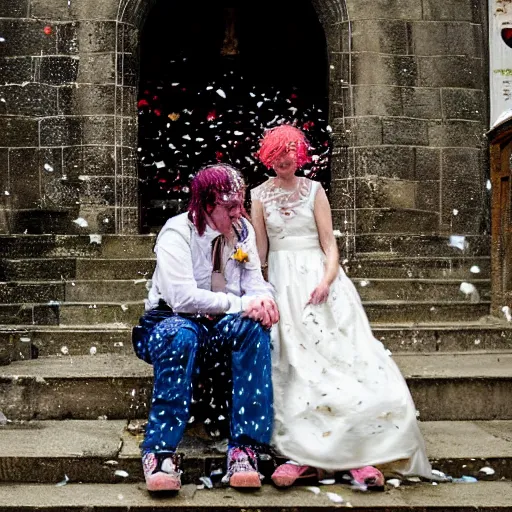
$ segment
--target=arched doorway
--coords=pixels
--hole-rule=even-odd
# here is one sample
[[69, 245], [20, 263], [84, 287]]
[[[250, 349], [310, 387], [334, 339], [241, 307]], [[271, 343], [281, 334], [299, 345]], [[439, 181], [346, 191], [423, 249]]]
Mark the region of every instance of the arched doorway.
[[250, 187], [265, 180], [266, 171], [254, 158], [258, 139], [264, 129], [285, 122], [293, 122], [306, 131], [314, 148], [315, 160], [305, 172], [327, 184], [330, 179], [328, 109], [328, 67], [325, 35], [310, 0], [286, 0], [282, 2], [242, 2], [238, 5], [220, 0], [205, 3], [157, 2], [150, 12], [141, 34], [141, 65], [138, 108], [139, 114], [139, 135], [138, 152], [140, 187], [140, 216], [142, 232], [155, 232], [170, 217], [187, 206], [189, 178], [203, 165], [217, 161], [227, 162], [242, 170]]

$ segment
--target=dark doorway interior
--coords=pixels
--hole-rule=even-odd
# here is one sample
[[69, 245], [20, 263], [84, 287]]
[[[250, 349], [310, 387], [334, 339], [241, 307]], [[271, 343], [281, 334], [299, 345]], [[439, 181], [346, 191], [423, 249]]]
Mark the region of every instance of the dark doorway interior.
[[202, 166], [219, 161], [230, 163], [242, 171], [250, 187], [260, 183], [270, 174], [254, 157], [258, 140], [265, 129], [286, 122], [293, 122], [307, 133], [313, 148], [314, 161], [305, 170], [306, 174], [329, 185], [329, 150], [327, 56], [325, 37], [315, 12], [309, 0], [256, 1], [232, 2], [217, 0], [194, 2], [174, 2], [161, 0], [152, 10], [142, 32], [141, 45], [141, 71], [139, 95], [139, 166], [142, 232], [156, 231], [168, 218], [187, 207], [189, 178]]

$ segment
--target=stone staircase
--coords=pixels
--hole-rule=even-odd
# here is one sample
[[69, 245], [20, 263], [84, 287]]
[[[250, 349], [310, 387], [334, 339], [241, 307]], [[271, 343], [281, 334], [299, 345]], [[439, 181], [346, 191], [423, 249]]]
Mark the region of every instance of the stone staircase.
[[[354, 492], [345, 485], [323, 486], [318, 496], [305, 489], [279, 492], [268, 485], [254, 495], [226, 489], [196, 490], [200, 478], [223, 466], [222, 443], [208, 440], [201, 427], [190, 428], [181, 448], [186, 455], [183, 493], [171, 499], [153, 499], [144, 492], [138, 447], [141, 419], [145, 419], [151, 391], [151, 368], [132, 354], [130, 332], [142, 312], [147, 280], [152, 274], [154, 236], [17, 235], [0, 237], [0, 377], [0, 410], [10, 421], [0, 428], [0, 512], [24, 510], [58, 511], [65, 510], [155, 510], [166, 507], [182, 510], [328, 510], [340, 506], [329, 499], [327, 492], [335, 492], [356, 508], [367, 510], [505, 510], [512, 512], [512, 329], [508, 323], [489, 317], [490, 263], [483, 250], [472, 250], [471, 254], [447, 246], [447, 238], [428, 236], [367, 237], [360, 246], [368, 250], [344, 265], [359, 290], [376, 335], [391, 350], [410, 387], [420, 415], [421, 426], [434, 467], [453, 476], [472, 475], [482, 480], [475, 484], [403, 485], [384, 494]], [[473, 284], [477, 292], [467, 295], [459, 290], [462, 282]], [[479, 471], [487, 466], [494, 470], [491, 476]]]

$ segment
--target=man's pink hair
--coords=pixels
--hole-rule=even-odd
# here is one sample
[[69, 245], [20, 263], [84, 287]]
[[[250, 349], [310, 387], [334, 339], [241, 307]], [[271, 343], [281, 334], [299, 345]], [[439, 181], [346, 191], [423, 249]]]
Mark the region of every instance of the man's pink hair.
[[207, 225], [206, 219], [208, 206], [214, 206], [219, 203], [241, 203], [243, 216], [248, 217], [243, 205], [245, 190], [245, 184], [243, 178], [239, 172], [231, 166], [224, 164], [214, 164], [203, 168], [198, 172], [192, 180], [190, 185], [191, 193], [190, 201], [188, 207], [188, 218], [195, 226], [200, 236], [203, 235]]
[[290, 143], [295, 142], [297, 147], [297, 164], [299, 168], [312, 160], [308, 154], [309, 143], [302, 131], [292, 125], [284, 124], [271, 129], [266, 132], [260, 142], [260, 148], [258, 152], [258, 156], [261, 161], [267, 168], [271, 168], [276, 159], [288, 150]]

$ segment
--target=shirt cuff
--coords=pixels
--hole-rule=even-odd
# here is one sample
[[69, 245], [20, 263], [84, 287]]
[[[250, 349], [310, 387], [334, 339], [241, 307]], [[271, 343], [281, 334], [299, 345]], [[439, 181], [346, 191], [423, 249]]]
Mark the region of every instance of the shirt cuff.
[[227, 293], [228, 300], [230, 305], [226, 312], [226, 314], [233, 314], [238, 313], [244, 310], [245, 310], [244, 303], [243, 305], [244, 299], [246, 297], [241, 297], [237, 296], [232, 293]]

